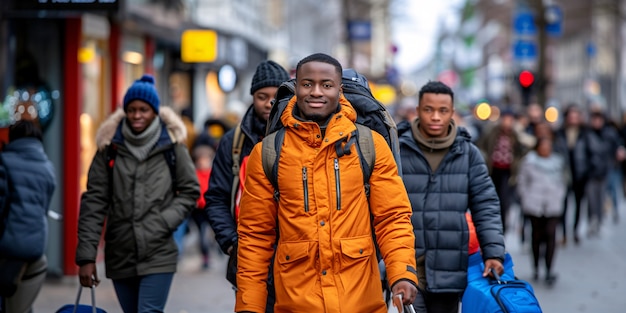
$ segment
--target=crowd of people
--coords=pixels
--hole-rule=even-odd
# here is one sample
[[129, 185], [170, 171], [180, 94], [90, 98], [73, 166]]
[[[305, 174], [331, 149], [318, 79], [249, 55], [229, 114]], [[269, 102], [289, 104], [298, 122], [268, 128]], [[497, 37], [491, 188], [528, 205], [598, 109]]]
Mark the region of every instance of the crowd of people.
[[[480, 252], [485, 264], [484, 277], [504, 273], [505, 234], [518, 231], [522, 242], [530, 241], [535, 281], [542, 271], [545, 284], [552, 285], [558, 280], [553, 263], [559, 245], [581, 243], [580, 227], [583, 209], [587, 209], [587, 238], [597, 237], [610, 214], [617, 224], [624, 165], [626, 128], [619, 129], [600, 108], [585, 109], [572, 103], [564, 110], [559, 128], [544, 120], [541, 106], [533, 104], [520, 113], [503, 106], [499, 119], [492, 124], [468, 121], [455, 109], [453, 89], [441, 82], [431, 81], [422, 86], [416, 98], [399, 105], [396, 143], [357, 124], [359, 113], [344, 95], [343, 68], [335, 58], [318, 52], [299, 61], [293, 79], [281, 65], [269, 60], [259, 63], [250, 85], [251, 104], [238, 125], [209, 120], [199, 133], [188, 126], [190, 118], [161, 104], [153, 76], [144, 75], [127, 89], [122, 107], [103, 122], [96, 136], [98, 150], [89, 169], [87, 188], [81, 198], [76, 255], [80, 286], [96, 287], [101, 280], [96, 268], [98, 245], [104, 232], [106, 277], [111, 279], [123, 312], [164, 312], [170, 285], [185, 247], [184, 240], [192, 220], [198, 231], [203, 270], [210, 268], [212, 241], [229, 259], [226, 278], [236, 292], [235, 312], [349, 311], [387, 312], [383, 292], [402, 296], [403, 305], [413, 306], [416, 312], [457, 312], [467, 281], [467, 256]], [[10, 153], [32, 153], [43, 149], [36, 124], [25, 121], [11, 126], [11, 141], [0, 155], [0, 207], [2, 214], [0, 233], [1, 264], [21, 257], [4, 246], [21, 230], [5, 217], [25, 205], [19, 202], [28, 191], [27, 181], [13, 178], [6, 164]], [[12, 290], [2, 290], [4, 312], [28, 312], [41, 284], [46, 259], [42, 251], [17, 265], [22, 275]], [[39, 195], [31, 205], [40, 220], [45, 218], [55, 177], [36, 174]], [[274, 101], [281, 84], [290, 82], [294, 93], [283, 102]], [[32, 168], [52, 173], [50, 161], [43, 157], [32, 158]], [[280, 127], [277, 136], [267, 134], [270, 119]], [[514, 205], [519, 205], [521, 214], [512, 215]]]

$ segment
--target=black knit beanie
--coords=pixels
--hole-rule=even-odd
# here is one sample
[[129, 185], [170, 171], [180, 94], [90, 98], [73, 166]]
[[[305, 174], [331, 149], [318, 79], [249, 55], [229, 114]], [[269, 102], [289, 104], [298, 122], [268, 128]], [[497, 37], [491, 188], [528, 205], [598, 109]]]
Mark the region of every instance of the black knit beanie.
[[256, 71], [253, 77], [250, 90], [250, 94], [252, 95], [258, 90], [265, 87], [278, 87], [281, 83], [290, 79], [290, 76], [286, 70], [281, 66], [275, 62], [270, 60], [267, 60], [262, 62], [257, 66]]

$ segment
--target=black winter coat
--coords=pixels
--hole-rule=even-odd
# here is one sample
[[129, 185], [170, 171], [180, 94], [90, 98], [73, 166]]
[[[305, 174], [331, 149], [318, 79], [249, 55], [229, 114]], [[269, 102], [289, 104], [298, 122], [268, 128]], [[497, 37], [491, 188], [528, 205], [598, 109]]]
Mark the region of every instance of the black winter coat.
[[469, 207], [471, 213], [484, 259], [504, 259], [504, 240], [500, 215], [499, 200], [483, 158], [477, 147], [471, 143], [471, 137], [465, 128], [458, 127], [457, 137], [434, 174], [428, 162], [410, 131], [405, 132], [400, 138], [400, 149], [403, 178], [413, 210], [412, 220], [415, 236], [416, 258], [425, 257], [427, 290], [431, 292], [461, 292], [465, 289], [467, 282], [468, 252], [469, 232], [465, 214]]
[[563, 156], [570, 169], [571, 183], [581, 184], [587, 181], [589, 177], [590, 166], [589, 143], [588, 145], [589, 137], [589, 129], [581, 126], [575, 145], [570, 149], [567, 144], [566, 133], [565, 129], [560, 129], [556, 134], [554, 146], [555, 152], [556, 152]]
[[589, 136], [587, 142], [588, 142], [589, 170], [589, 178], [602, 179], [606, 179], [611, 169], [615, 168], [616, 161], [616, 157], [615, 157], [618, 147], [622, 145], [621, 139], [615, 129], [606, 126], [599, 130], [590, 130], [587, 135]]
[[[232, 151], [235, 132], [236, 127], [224, 134], [220, 141], [213, 163], [208, 190], [204, 195], [206, 203], [206, 213], [210, 224], [215, 234], [215, 237], [222, 251], [226, 253], [228, 249], [237, 239], [237, 228], [236, 223], [231, 212], [231, 192], [234, 176], [232, 169], [233, 163]], [[265, 127], [255, 116], [254, 109], [251, 105], [242, 118], [241, 127], [241, 131], [245, 136], [240, 157], [240, 161], [250, 154], [254, 145], [261, 141], [265, 133]]]

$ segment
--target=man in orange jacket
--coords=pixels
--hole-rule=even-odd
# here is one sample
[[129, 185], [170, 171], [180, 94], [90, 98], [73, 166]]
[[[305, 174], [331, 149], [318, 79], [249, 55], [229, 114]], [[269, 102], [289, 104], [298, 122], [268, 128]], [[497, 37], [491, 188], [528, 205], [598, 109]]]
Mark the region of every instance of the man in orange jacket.
[[412, 303], [417, 293], [414, 241], [410, 204], [392, 154], [384, 138], [373, 131], [376, 160], [370, 179], [369, 205], [363, 183], [363, 175], [355, 144], [350, 148], [352, 153], [338, 156], [334, 144], [347, 138], [355, 129], [356, 112], [342, 94], [342, 68], [338, 61], [326, 54], [314, 54], [301, 60], [297, 66], [295, 93], [281, 117], [285, 132], [277, 170], [279, 198], [274, 199], [274, 188], [263, 169], [262, 158], [263, 143], [257, 144], [250, 155], [247, 165], [247, 174], [239, 219], [239, 233], [236, 312], [264, 312], [266, 301], [266, 282], [271, 260], [275, 254], [273, 267], [276, 290], [275, 312], [386, 312], [372, 228], [385, 263], [389, 283], [394, 294], [403, 294], [404, 304]]

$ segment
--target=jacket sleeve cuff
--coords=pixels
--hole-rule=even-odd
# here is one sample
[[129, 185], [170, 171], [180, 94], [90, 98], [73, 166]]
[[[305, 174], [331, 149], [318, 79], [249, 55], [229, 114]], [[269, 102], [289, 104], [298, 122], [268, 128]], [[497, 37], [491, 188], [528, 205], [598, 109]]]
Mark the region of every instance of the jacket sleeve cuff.
[[93, 260], [78, 260], [75, 262], [77, 266], [81, 266], [91, 263], [95, 263], [95, 261]]
[[235, 312], [243, 312], [247, 311], [254, 312], [265, 312], [265, 308], [267, 299], [267, 291], [264, 287], [262, 290], [250, 290], [242, 291], [240, 288], [237, 292], [236, 303], [235, 308]]
[[418, 285], [412, 280], [404, 278], [400, 278], [402, 279], [397, 280], [394, 284], [390, 286], [391, 291], [392, 290], [394, 286], [398, 283], [402, 281], [406, 281], [410, 283], [416, 287], [417, 289], [418, 287]]
[[394, 273], [398, 273], [398, 271], [391, 268], [387, 269], [389, 284], [390, 286], [394, 286], [398, 281], [405, 280], [410, 282], [417, 287], [418, 285], [417, 273], [415, 267], [407, 265], [405, 269], [398, 274], [391, 274]]

